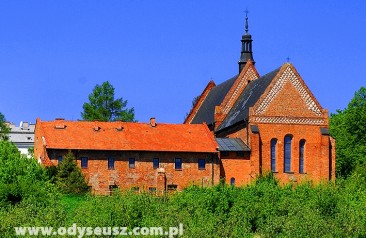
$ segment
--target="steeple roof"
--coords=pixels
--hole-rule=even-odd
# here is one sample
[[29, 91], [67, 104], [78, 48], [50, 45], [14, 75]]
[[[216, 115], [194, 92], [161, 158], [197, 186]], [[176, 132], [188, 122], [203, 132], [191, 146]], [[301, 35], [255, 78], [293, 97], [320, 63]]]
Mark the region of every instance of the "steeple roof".
[[246, 19], [245, 26], [245, 32], [242, 36], [241, 43], [242, 41], [242, 46], [240, 59], [238, 63], [239, 65], [239, 73], [240, 73], [249, 59], [255, 64], [255, 62], [253, 58], [252, 45], [252, 41], [251, 34], [249, 33], [248, 14], [247, 16], [248, 11], [246, 11], [246, 16], [245, 21]]

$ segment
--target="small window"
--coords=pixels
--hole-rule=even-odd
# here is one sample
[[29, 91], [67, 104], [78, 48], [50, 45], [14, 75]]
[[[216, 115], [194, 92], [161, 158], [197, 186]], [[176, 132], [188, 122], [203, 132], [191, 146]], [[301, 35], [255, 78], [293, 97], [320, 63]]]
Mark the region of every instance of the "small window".
[[181, 170], [182, 168], [182, 159], [180, 158], [176, 158], [175, 161], [175, 169], [177, 170]]
[[230, 184], [231, 186], [235, 186], [235, 179], [233, 176], [230, 180]]
[[111, 170], [115, 168], [115, 162], [114, 158], [108, 158], [108, 169]]
[[81, 157], [81, 168], [87, 168], [88, 166], [88, 157]]
[[206, 162], [205, 159], [198, 159], [198, 169], [205, 169]]
[[229, 155], [229, 151], [221, 151], [220, 154], [222, 157], [228, 157]]
[[167, 190], [170, 191], [176, 191], [177, 189], [177, 185], [173, 184], [171, 184], [167, 186]]
[[149, 193], [152, 194], [156, 194], [156, 187], [149, 187]]
[[132, 191], [136, 193], [139, 193], [140, 189], [139, 187], [132, 187]]
[[301, 140], [300, 142], [299, 151], [299, 173], [304, 173], [304, 154], [305, 140]]
[[271, 156], [270, 154], [271, 158], [271, 170], [272, 172], [276, 172], [276, 149], [277, 139], [272, 139], [271, 142], [271, 151], [270, 149]]
[[135, 158], [129, 158], [129, 168], [135, 168]]
[[153, 168], [155, 169], [159, 168], [159, 158], [154, 158], [153, 161]]
[[109, 185], [109, 189], [111, 192], [117, 190], [118, 188], [118, 186], [116, 185]]
[[292, 136], [288, 135], [285, 137], [284, 152], [284, 172], [291, 172], [292, 148]]
[[244, 152], [242, 151], [237, 151], [236, 154], [237, 157], [244, 157]]
[[63, 161], [63, 157], [61, 156], [59, 156], [57, 157], [58, 163], [59, 164]]

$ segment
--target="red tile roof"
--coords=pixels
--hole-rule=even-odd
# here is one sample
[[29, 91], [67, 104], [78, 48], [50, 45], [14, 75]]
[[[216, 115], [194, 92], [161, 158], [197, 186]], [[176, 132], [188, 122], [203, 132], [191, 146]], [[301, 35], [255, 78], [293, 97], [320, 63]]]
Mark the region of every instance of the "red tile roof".
[[[119, 122], [98, 122], [76, 121], [57, 120], [53, 121], [43, 121], [37, 119], [36, 127], [42, 127], [36, 130], [36, 137], [44, 137], [44, 141], [46, 148], [61, 149], [101, 150], [149, 151], [184, 152], [216, 152], [218, 147], [213, 135], [205, 124], [161, 124], [157, 123], [155, 128], [148, 123]], [[43, 135], [37, 135], [38, 132]]]

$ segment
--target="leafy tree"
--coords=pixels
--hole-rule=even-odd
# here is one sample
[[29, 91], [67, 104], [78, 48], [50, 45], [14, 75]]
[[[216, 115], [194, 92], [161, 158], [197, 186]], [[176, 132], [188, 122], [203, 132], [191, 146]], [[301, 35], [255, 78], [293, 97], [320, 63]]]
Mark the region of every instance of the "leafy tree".
[[41, 165], [39, 165], [35, 159], [21, 155], [16, 146], [12, 143], [8, 141], [0, 141], [0, 204], [6, 205], [7, 204], [16, 204], [22, 201], [26, 201], [39, 199], [38, 202], [46, 202], [47, 198], [52, 192], [52, 186], [48, 183], [48, 179], [44, 169]]
[[59, 165], [59, 166], [56, 177], [56, 185], [63, 193], [72, 194], [81, 194], [86, 193], [89, 189], [84, 176], [80, 168], [78, 167], [76, 162], [74, 156], [70, 150], [66, 155], [64, 159]]
[[8, 133], [10, 132], [10, 128], [7, 126], [5, 122], [6, 122], [5, 116], [0, 112], [0, 140], [8, 140]]
[[118, 120], [127, 121], [135, 121], [134, 108], [126, 108], [127, 104], [127, 100], [123, 100], [123, 98], [119, 98], [115, 99], [114, 91], [115, 91], [114, 87], [107, 81], [100, 85], [96, 85], [93, 90], [93, 91], [89, 96], [89, 103], [83, 103], [83, 110], [85, 110], [81, 113], [82, 119], [90, 121], [96, 120], [105, 121], [114, 121]]
[[337, 155], [336, 166], [337, 174], [341, 176], [348, 176], [359, 166], [364, 167], [366, 164], [366, 87], [361, 87], [356, 93], [346, 109], [342, 110], [337, 110], [337, 114], [332, 114], [330, 120], [330, 126], [331, 134], [336, 140], [336, 149]]

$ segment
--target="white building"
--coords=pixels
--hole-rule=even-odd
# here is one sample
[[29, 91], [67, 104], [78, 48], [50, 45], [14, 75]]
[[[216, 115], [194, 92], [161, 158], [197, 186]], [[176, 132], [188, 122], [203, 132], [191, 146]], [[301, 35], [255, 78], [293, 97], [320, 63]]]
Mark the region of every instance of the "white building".
[[35, 124], [33, 124], [26, 122], [22, 122], [21, 120], [19, 127], [12, 123], [8, 123], [8, 125], [11, 129], [9, 133], [9, 140], [14, 143], [22, 154], [28, 155], [28, 149], [33, 147], [34, 145], [34, 136]]

